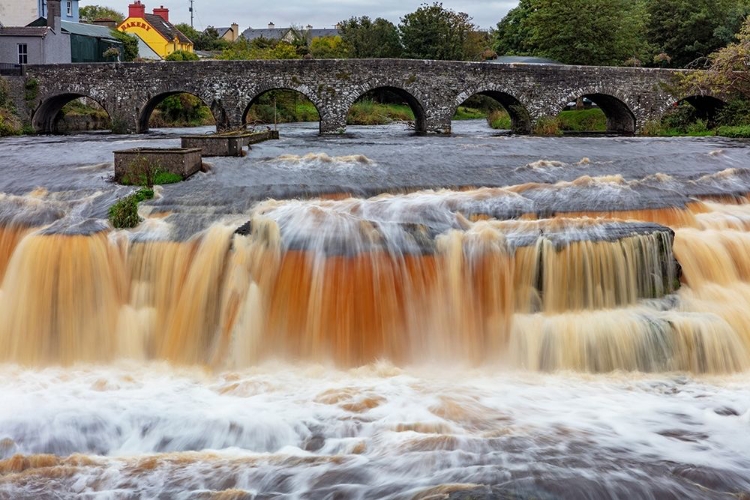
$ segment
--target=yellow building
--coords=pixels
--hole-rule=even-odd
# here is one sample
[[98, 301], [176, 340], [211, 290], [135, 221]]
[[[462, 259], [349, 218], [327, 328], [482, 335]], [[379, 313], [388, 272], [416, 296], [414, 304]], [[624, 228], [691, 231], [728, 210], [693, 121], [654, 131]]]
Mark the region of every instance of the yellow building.
[[175, 51], [182, 51], [193, 52], [193, 43], [169, 21], [169, 10], [162, 6], [153, 10], [153, 14], [146, 13], [146, 6], [137, 0], [129, 6], [129, 16], [120, 25], [118, 29], [123, 32], [137, 36], [163, 59]]

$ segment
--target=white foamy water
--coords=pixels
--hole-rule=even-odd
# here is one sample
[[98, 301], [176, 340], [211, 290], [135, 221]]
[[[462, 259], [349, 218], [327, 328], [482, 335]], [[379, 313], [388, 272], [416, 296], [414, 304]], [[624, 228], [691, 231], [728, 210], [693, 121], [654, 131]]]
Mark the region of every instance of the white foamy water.
[[[20, 453], [28, 457], [6, 460], [0, 482], [0, 496], [32, 498], [55, 491], [64, 498], [80, 495], [93, 498], [211, 498], [220, 491], [274, 498], [412, 498], [443, 485], [443, 492], [486, 485], [483, 490], [516, 498], [725, 498], [724, 493], [750, 490], [750, 382], [747, 374], [726, 378], [692, 378], [680, 375], [552, 375], [476, 370], [419, 371], [384, 364], [345, 371], [319, 366], [266, 365], [250, 371], [216, 374], [152, 364], [31, 371], [7, 366], [1, 367], [0, 449], [6, 458]], [[38, 457], [46, 452], [59, 458]]]

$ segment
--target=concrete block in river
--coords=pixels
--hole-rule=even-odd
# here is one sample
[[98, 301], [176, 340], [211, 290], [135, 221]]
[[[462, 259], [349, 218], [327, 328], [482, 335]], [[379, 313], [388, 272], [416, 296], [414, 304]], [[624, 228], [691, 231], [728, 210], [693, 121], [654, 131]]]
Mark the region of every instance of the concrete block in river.
[[228, 156], [233, 156], [238, 157], [243, 155], [244, 147], [264, 141], [279, 138], [278, 131], [269, 130], [261, 132], [240, 132], [217, 134], [197, 135], [183, 136], [181, 139], [181, 144], [183, 148], [201, 148], [203, 156], [207, 157]]
[[115, 181], [121, 182], [124, 177], [132, 175], [136, 177], [144, 175], [144, 168], [151, 169], [151, 173], [162, 172], [167, 172], [179, 175], [184, 179], [186, 179], [200, 170], [202, 166], [202, 150], [198, 148], [177, 148], [169, 149], [147, 148], [134, 148], [134, 149], [114, 151], [115, 159]]

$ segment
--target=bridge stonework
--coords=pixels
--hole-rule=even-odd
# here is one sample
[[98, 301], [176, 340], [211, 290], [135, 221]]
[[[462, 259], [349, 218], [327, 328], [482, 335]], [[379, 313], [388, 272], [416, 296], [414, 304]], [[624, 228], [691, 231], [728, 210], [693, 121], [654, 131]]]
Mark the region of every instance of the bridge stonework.
[[673, 81], [674, 71], [658, 69], [483, 63], [383, 59], [379, 60], [300, 60], [85, 64], [25, 66], [25, 78], [38, 87], [37, 97], [29, 104], [33, 110], [33, 125], [40, 132], [54, 132], [55, 118], [63, 105], [74, 98], [84, 96], [95, 100], [108, 112], [116, 129], [125, 132], [147, 132], [150, 113], [167, 96], [183, 92], [194, 94], [210, 106], [219, 130], [242, 127], [248, 107], [264, 92], [276, 89], [293, 89], [307, 96], [319, 110], [321, 134], [341, 133], [345, 128], [348, 111], [355, 101], [370, 90], [385, 88], [400, 94], [408, 101], [416, 116], [415, 128], [419, 132], [450, 133], [453, 113], [465, 99], [477, 93], [484, 93], [500, 101], [512, 115], [514, 131], [530, 133], [535, 122], [546, 116], [556, 116], [568, 102], [584, 96], [591, 96], [607, 115], [610, 131], [632, 133], [651, 120], [658, 119], [678, 99], [666, 90]]

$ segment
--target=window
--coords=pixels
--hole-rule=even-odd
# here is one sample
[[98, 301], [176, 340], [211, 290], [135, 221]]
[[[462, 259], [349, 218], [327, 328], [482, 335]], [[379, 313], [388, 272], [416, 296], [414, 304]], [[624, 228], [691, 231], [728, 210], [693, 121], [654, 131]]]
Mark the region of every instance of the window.
[[18, 63], [23, 65], [28, 63], [28, 48], [27, 44], [18, 44]]
[[72, 17], [73, 13], [73, 8], [72, 3], [74, 3], [70, 0], [69, 0], [66, 2], [67, 6], [67, 15], [68, 17]]

